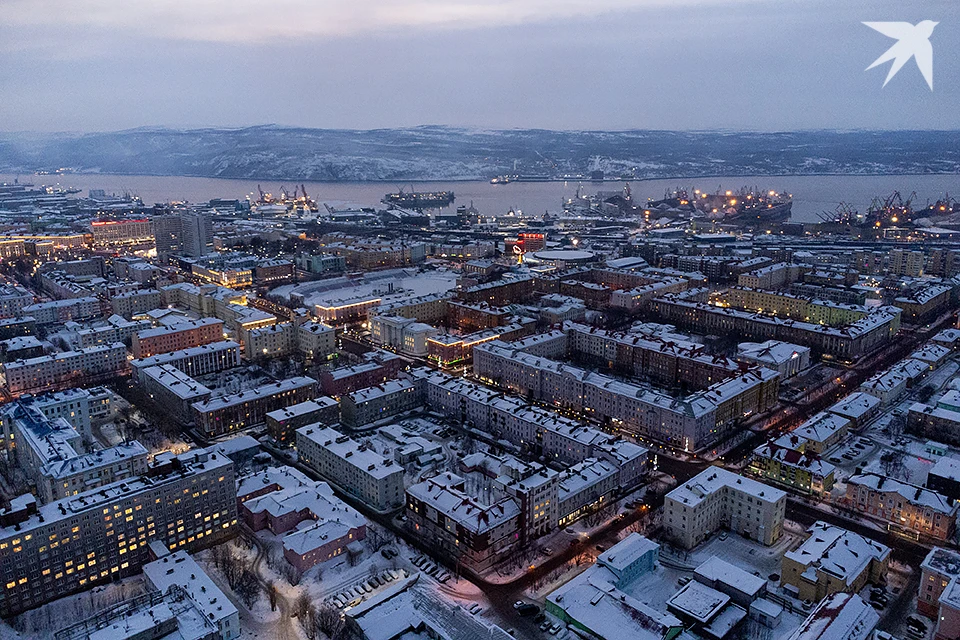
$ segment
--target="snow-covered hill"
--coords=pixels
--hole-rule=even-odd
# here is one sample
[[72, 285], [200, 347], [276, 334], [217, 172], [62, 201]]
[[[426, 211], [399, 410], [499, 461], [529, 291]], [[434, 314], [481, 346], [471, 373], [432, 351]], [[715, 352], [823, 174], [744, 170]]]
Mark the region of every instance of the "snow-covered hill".
[[246, 128], [180, 130], [152, 128], [93, 134], [0, 134], [0, 172], [28, 172], [68, 167], [84, 172], [322, 181], [392, 181], [482, 179], [511, 172], [556, 176], [587, 173], [598, 166], [611, 176], [662, 177], [689, 177], [725, 175], [960, 173], [960, 132], [813, 131], [778, 133], [637, 131], [611, 132], [596, 131], [486, 130], [428, 126], [414, 128], [359, 131], [259, 126]]

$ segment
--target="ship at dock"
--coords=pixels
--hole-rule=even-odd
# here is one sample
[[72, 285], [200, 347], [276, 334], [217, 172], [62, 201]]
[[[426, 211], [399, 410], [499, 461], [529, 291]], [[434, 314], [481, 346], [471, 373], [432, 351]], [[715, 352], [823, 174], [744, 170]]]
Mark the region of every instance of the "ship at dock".
[[664, 199], [649, 201], [646, 208], [651, 211], [677, 211], [695, 217], [704, 217], [722, 222], [737, 223], [756, 223], [783, 222], [790, 218], [792, 211], [792, 194], [774, 190], [762, 190], [756, 187], [744, 187], [737, 190], [718, 190], [712, 193], [696, 189], [690, 190], [679, 188], [665, 193]]
[[413, 190], [405, 191], [401, 188], [398, 192], [389, 193], [384, 196], [382, 203], [390, 207], [421, 210], [426, 209], [441, 209], [455, 202], [455, 195], [453, 191], [418, 192]]

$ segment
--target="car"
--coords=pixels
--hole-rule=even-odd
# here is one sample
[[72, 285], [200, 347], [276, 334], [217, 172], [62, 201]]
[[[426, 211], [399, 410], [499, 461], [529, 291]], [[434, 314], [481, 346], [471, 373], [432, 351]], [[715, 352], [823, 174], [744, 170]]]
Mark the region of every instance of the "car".
[[814, 603], [810, 600], [804, 600], [802, 603], [802, 607], [805, 611], [809, 611], [812, 607]]
[[723, 541], [727, 540], [728, 536], [728, 532], [724, 531], [719, 534], [719, 538], [722, 542]]
[[544, 547], [543, 550], [544, 553], [548, 555], [550, 555], [555, 551], [550, 547]]
[[521, 600], [517, 600], [513, 605], [514, 609], [520, 609], [518, 608], [525, 604], [524, 601]]
[[914, 628], [920, 631], [926, 631], [927, 627], [925, 623], [918, 618], [914, 616], [909, 616], [906, 622], [909, 627]]
[[678, 586], [684, 586], [690, 582], [692, 577], [688, 576], [682, 576], [682, 577], [678, 579]]
[[606, 545], [599, 544], [595, 546], [596, 550], [602, 553], [606, 551], [607, 549]]
[[877, 610], [882, 610], [884, 607], [884, 605], [876, 601], [872, 600], [871, 600], [869, 604], [874, 608]]
[[539, 629], [542, 633], [546, 631], [552, 626], [550, 621], [545, 621], [540, 624]]
[[557, 635], [561, 629], [561, 625], [559, 624], [555, 624], [549, 628], [549, 633], [552, 635]]
[[534, 619], [534, 623], [539, 623], [543, 622], [546, 618], [546, 614], [544, 612], [540, 612]]

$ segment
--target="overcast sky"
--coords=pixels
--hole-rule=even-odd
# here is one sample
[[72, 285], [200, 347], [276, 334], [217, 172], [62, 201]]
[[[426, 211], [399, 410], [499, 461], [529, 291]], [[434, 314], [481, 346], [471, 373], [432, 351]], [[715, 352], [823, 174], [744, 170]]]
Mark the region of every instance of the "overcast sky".
[[[1, 0], [0, 5], [0, 131], [94, 131], [160, 125], [173, 127], [236, 126], [270, 123], [327, 128], [371, 128], [439, 124], [500, 128], [609, 129], [722, 129], [781, 130], [819, 128], [960, 128], [960, 3], [953, 0], [331, 0]], [[883, 89], [887, 67], [864, 70], [895, 41], [862, 25], [861, 21], [918, 21], [926, 19], [941, 21], [933, 35], [935, 91], [929, 91], [913, 60]]]

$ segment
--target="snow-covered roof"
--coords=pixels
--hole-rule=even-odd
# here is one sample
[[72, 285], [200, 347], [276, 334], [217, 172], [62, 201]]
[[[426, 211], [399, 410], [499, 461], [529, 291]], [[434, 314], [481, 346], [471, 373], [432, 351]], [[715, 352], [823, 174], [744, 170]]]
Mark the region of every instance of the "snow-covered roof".
[[854, 392], [828, 409], [829, 412], [854, 420], [859, 420], [865, 415], [874, 410], [880, 405], [881, 401], [879, 398], [863, 392]]
[[748, 494], [757, 499], [770, 503], [776, 502], [787, 497], [785, 492], [749, 478], [734, 473], [720, 467], [710, 467], [684, 484], [678, 486], [666, 496], [670, 499], [691, 506], [697, 505], [705, 498], [722, 489], [726, 488]]
[[716, 556], [713, 556], [695, 569], [695, 575], [710, 583], [726, 585], [741, 593], [748, 595], [752, 600], [766, 587], [767, 581], [763, 578], [754, 575]]
[[520, 516], [521, 510], [514, 498], [504, 497], [490, 504], [485, 504], [467, 493], [463, 489], [463, 478], [448, 472], [411, 486], [407, 490], [407, 494], [426, 504], [469, 531], [478, 534], [492, 530]]
[[833, 525], [818, 521], [808, 529], [809, 537], [797, 548], [787, 552], [784, 556], [805, 567], [804, 576], [809, 577], [812, 582], [817, 582], [816, 571], [822, 571], [848, 585], [852, 585], [869, 566], [872, 561], [883, 562], [889, 557], [890, 549], [865, 537]]
[[178, 585], [200, 609], [208, 619], [217, 622], [231, 616], [236, 616], [239, 612], [227, 597], [191, 556], [184, 551], [177, 551], [143, 566], [143, 572], [148, 581], [160, 591], [167, 591], [171, 585]]
[[824, 599], [810, 614], [796, 631], [790, 636], [789, 640], [867, 640], [879, 621], [879, 614], [868, 604], [863, 601], [858, 595], [845, 592], [837, 592]]

